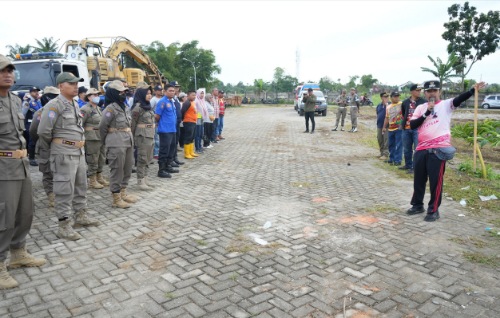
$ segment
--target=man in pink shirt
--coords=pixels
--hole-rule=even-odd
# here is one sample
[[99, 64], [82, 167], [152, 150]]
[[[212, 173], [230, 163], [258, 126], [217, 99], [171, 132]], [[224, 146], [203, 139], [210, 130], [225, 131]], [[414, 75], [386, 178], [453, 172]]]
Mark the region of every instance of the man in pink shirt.
[[485, 87], [485, 82], [475, 84], [472, 89], [459, 95], [458, 97], [445, 100], [440, 100], [440, 82], [437, 80], [425, 81], [423, 87], [425, 92], [425, 96], [428, 102], [418, 106], [415, 110], [410, 121], [410, 125], [411, 129], [418, 129], [418, 143], [414, 157], [414, 192], [411, 201], [412, 208], [406, 211], [408, 215], [413, 215], [425, 212], [423, 201], [427, 179], [429, 179], [431, 197], [428, 203], [427, 214], [423, 221], [431, 222], [439, 219], [439, 207], [441, 203], [443, 183], [443, 179], [446, 161], [441, 154], [441, 150], [445, 150], [452, 147], [450, 142], [451, 136], [450, 127], [451, 115], [454, 110], [473, 95], [475, 91]]

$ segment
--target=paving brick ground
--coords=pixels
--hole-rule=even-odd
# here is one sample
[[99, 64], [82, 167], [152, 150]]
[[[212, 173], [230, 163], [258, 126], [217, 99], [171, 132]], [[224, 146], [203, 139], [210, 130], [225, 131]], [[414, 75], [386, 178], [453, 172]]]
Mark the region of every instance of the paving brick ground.
[[412, 192], [412, 181], [400, 179], [375, 158], [376, 151], [360, 142], [368, 123], [361, 120], [360, 134], [331, 133], [333, 116], [317, 117], [317, 134], [303, 134], [303, 120], [289, 107], [247, 107], [227, 111], [225, 134], [228, 138], [181, 168], [181, 173], [168, 180], [155, 179], [156, 168], [150, 173], [156, 187], [151, 193], [140, 193], [141, 201], [128, 210], [112, 209], [110, 194], [106, 189], [88, 191], [89, 209], [103, 224], [97, 228], [77, 229], [84, 238], [73, 243], [56, 238], [56, 219], [42, 192], [40, 173], [32, 168], [35, 189], [36, 214], [28, 245], [29, 250], [48, 259], [48, 264], [41, 268], [17, 269], [10, 272], [22, 284], [19, 288], [0, 292], [0, 317], [386, 317], [500, 317], [500, 290], [499, 269], [468, 262], [461, 254], [470, 247], [455, 243], [451, 238], [483, 235], [487, 223], [470, 216], [458, 217], [463, 212], [457, 202], [445, 201], [441, 209], [442, 219], [431, 224], [422, 221], [423, 216], [406, 216], [404, 212]]

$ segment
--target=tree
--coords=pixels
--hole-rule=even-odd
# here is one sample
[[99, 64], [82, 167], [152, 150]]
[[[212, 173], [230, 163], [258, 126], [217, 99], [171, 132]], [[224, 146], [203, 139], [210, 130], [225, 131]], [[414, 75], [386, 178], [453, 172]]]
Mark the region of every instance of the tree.
[[[442, 34], [442, 38], [449, 42], [447, 50], [450, 55], [454, 52], [458, 55], [460, 64], [455, 69], [461, 76], [463, 86], [465, 78], [470, 71], [473, 65], [484, 57], [495, 52], [498, 47], [500, 39], [500, 15], [499, 11], [490, 11], [486, 14], [482, 13], [479, 14], [474, 6], [470, 6], [468, 1], [462, 6], [456, 3], [448, 8], [449, 22], [444, 24], [446, 31]], [[467, 69], [467, 62], [471, 62], [470, 63]]]
[[355, 88], [356, 86], [356, 82], [360, 77], [356, 75], [352, 76], [349, 76], [349, 81], [346, 85], [349, 89], [351, 88]]
[[9, 52], [7, 56], [13, 59], [15, 59], [16, 54], [21, 54], [32, 53], [34, 49], [31, 45], [21, 46], [20, 45], [16, 43], [14, 46], [10, 45], [7, 45], [6, 48], [9, 49]]
[[370, 74], [366, 75], [362, 75], [360, 79], [361, 86], [369, 90], [373, 87], [374, 84], [378, 82], [378, 80], [374, 78], [372, 78], [374, 77]]
[[261, 97], [262, 92], [264, 91], [265, 85], [263, 80], [261, 79], [255, 79], [254, 82], [254, 92], [258, 95], [256, 96]]
[[57, 45], [58, 40], [54, 41], [53, 37], [47, 38], [45, 37], [40, 40], [36, 39], [35, 40], [37, 44], [38, 45], [34, 47], [34, 52], [55, 52], [59, 49], [58, 43]]
[[450, 54], [446, 63], [443, 63], [439, 57], [435, 60], [430, 56], [428, 56], [429, 60], [433, 63], [435, 69], [425, 68], [427, 67], [421, 67], [422, 71], [430, 73], [437, 77], [442, 84], [446, 82], [450, 82], [450, 78], [455, 77], [460, 77], [462, 76], [453, 73], [455, 69], [463, 67], [458, 56], [453, 53]]

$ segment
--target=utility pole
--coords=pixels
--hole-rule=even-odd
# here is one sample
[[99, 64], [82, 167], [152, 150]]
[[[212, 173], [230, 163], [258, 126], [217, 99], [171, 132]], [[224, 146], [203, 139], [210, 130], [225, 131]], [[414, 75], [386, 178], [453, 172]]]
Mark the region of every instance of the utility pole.
[[185, 60], [191, 63], [193, 67], [194, 71], [194, 76], [195, 92], [197, 89], [197, 85], [196, 72], [196, 68], [194, 62], [186, 58], [183, 58], [183, 60]]

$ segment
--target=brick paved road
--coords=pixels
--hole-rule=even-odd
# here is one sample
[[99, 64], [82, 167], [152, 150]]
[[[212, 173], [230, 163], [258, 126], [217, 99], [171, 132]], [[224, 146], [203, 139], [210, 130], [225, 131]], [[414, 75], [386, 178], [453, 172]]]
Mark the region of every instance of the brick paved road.
[[[466, 261], [461, 253], [469, 247], [455, 243], [451, 238], [483, 235], [487, 224], [468, 216], [458, 217], [463, 211], [457, 202], [445, 201], [442, 210], [442, 219], [434, 224], [424, 223], [421, 216], [408, 217], [402, 211], [407, 208], [412, 189], [410, 180], [400, 180], [375, 159], [375, 151], [357, 142], [368, 128], [362, 121], [359, 134], [330, 133], [332, 116], [318, 118], [317, 134], [303, 134], [303, 119], [290, 108], [262, 107], [230, 109], [226, 118], [226, 140], [199, 158], [183, 166], [182, 173], [169, 180], [154, 179], [156, 190], [142, 195], [142, 200], [128, 210], [110, 209], [110, 193], [106, 190], [93, 190], [88, 192], [90, 210], [104, 223], [97, 228], [77, 229], [84, 239], [74, 242], [59, 240], [55, 235], [57, 228], [54, 212], [46, 208], [46, 199], [39, 189], [36, 199], [36, 215], [29, 241], [30, 251], [48, 258], [48, 264], [42, 268], [18, 269], [10, 272], [21, 284], [20, 288], [0, 292], [0, 317], [11, 317], [355, 317], [500, 317], [500, 270]], [[34, 187], [41, 189], [40, 174], [33, 168]]]

